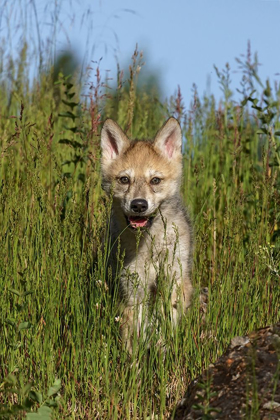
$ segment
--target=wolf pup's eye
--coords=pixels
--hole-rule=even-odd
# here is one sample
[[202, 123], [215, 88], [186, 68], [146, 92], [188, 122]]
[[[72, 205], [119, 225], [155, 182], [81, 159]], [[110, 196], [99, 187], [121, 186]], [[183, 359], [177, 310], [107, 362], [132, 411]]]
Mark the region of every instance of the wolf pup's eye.
[[152, 178], [150, 182], [152, 185], [156, 185], [160, 183], [161, 181], [161, 179], [157, 177], [153, 177], [155, 178]]
[[121, 179], [119, 179], [122, 184], [129, 184], [129, 178], [125, 176], [121, 177], [119, 178]]

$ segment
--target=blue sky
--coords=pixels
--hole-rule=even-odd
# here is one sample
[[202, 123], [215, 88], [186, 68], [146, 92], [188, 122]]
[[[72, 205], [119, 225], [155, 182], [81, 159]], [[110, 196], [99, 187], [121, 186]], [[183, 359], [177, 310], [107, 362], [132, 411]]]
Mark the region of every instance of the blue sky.
[[[199, 93], [210, 92], [219, 98], [220, 92], [213, 64], [222, 70], [228, 61], [232, 70], [232, 89], [236, 90], [242, 75], [234, 72], [239, 68], [234, 58], [246, 53], [248, 40], [253, 53], [257, 51], [261, 65], [259, 73], [264, 81], [268, 76], [271, 81], [279, 81], [280, 65], [279, 36], [280, 0], [175, 0], [171, 1], [161, 0], [143, 0], [139, 1], [125, 0], [15, 0], [8, 2], [3, 0], [6, 5], [0, 24], [0, 36], [4, 38], [9, 30], [12, 41], [9, 48], [17, 49], [19, 40], [12, 33], [18, 34], [18, 21], [24, 22], [26, 33], [37, 46], [38, 40], [34, 16], [35, 6], [39, 24], [39, 32], [42, 43], [46, 43], [47, 38], [53, 33], [54, 9], [56, 3], [58, 20], [56, 27], [56, 52], [72, 47], [87, 64], [99, 60], [102, 56], [101, 71], [110, 69], [113, 79], [116, 73], [116, 56], [122, 67], [127, 65], [137, 43], [140, 50], [144, 51], [145, 68], [158, 72], [165, 97], [174, 93], [179, 84], [186, 104], [190, 101], [193, 83], [197, 84]], [[9, 9], [8, 3], [18, 4], [17, 11]]]

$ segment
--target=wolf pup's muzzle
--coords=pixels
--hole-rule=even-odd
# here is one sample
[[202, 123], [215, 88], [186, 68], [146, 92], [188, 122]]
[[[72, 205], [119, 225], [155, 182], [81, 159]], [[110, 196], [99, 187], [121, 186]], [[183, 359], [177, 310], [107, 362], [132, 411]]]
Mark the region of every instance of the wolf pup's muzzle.
[[128, 219], [130, 226], [134, 229], [146, 227], [149, 227], [151, 221], [149, 217], [145, 216], [141, 216], [141, 214], [147, 211], [148, 207], [148, 202], [144, 199], [135, 199], [131, 201], [130, 207], [131, 211], [136, 215], [134, 216], [129, 216]]

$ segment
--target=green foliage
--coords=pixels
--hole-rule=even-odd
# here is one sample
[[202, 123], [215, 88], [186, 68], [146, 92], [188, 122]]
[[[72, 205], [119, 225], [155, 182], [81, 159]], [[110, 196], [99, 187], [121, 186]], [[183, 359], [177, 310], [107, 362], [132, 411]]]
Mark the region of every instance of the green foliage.
[[[8, 418], [17, 415], [21, 418], [119, 418], [166, 418], [173, 413], [175, 404], [187, 384], [224, 350], [232, 337], [278, 320], [280, 295], [279, 280], [280, 219], [279, 170], [279, 91], [274, 91], [268, 83], [260, 95], [251, 88], [238, 105], [232, 100], [229, 68], [217, 73], [225, 96], [219, 105], [210, 97], [199, 98], [195, 88], [189, 111], [185, 109], [180, 91], [164, 105], [148, 92], [136, 89], [141, 57], [137, 50], [134, 55], [127, 84], [120, 84], [115, 93], [103, 89], [99, 71], [88, 95], [83, 96], [79, 84], [62, 75], [54, 86], [51, 75], [41, 73], [40, 79], [29, 88], [24, 68], [18, 69], [18, 78], [10, 85], [3, 80], [1, 97], [0, 182], [0, 277], [0, 378], [1, 417]], [[155, 328], [150, 337], [150, 348], [148, 352], [143, 337], [135, 337], [136, 345], [131, 359], [122, 348], [120, 337], [121, 313], [115, 294], [110, 290], [111, 276], [105, 272], [111, 246], [106, 237], [104, 251], [101, 246], [110, 213], [110, 201], [101, 191], [99, 137], [101, 123], [108, 117], [115, 118], [131, 136], [141, 138], [152, 137], [165, 119], [172, 114], [180, 118], [184, 136], [184, 177], [181, 191], [194, 219], [196, 243], [193, 273], [195, 291], [191, 308], [176, 332], [172, 332], [170, 322], [162, 320], [163, 339]], [[200, 309], [199, 296], [202, 285], [209, 288], [209, 302], [205, 313]], [[212, 410], [208, 406], [205, 416]], [[250, 86], [254, 79], [251, 73]]]
[[[31, 381], [24, 385], [22, 375], [20, 374], [18, 379], [14, 374], [9, 374], [1, 384], [2, 395], [6, 397], [6, 403], [0, 405], [0, 418], [5, 419], [15, 415], [17, 416], [23, 416], [28, 420], [32, 419], [37, 420], [42, 419], [47, 420], [52, 418], [53, 409], [57, 408], [60, 397], [59, 395], [59, 391], [61, 387], [61, 381], [58, 379], [55, 380], [53, 385], [49, 388], [47, 395], [48, 396], [44, 401], [42, 394], [39, 392], [34, 390]], [[30, 412], [37, 406], [39, 406], [37, 412]]]

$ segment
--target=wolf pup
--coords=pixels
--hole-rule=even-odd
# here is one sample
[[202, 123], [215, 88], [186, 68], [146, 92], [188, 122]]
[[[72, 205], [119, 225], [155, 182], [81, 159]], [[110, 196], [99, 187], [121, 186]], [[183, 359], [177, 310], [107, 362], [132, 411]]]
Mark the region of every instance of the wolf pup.
[[[192, 289], [190, 277], [192, 254], [192, 227], [188, 216], [182, 204], [180, 196], [180, 187], [182, 175], [182, 137], [180, 125], [175, 118], [169, 118], [156, 135], [154, 141], [130, 141], [117, 123], [110, 119], [105, 120], [101, 133], [101, 142], [102, 156], [101, 160], [103, 189], [112, 197], [112, 207], [110, 225], [110, 235], [111, 243], [110, 262], [115, 280], [120, 282], [119, 287], [120, 298], [124, 305], [122, 333], [127, 350], [132, 353], [133, 335], [135, 331], [139, 337], [141, 330], [145, 335], [151, 319], [152, 308], [158, 293], [163, 294], [159, 286], [159, 278], [164, 283], [165, 297], [168, 301], [173, 325], [177, 324], [180, 315], [190, 304]], [[120, 263], [117, 253], [124, 255], [123, 264]], [[118, 272], [120, 264], [123, 268]]]

